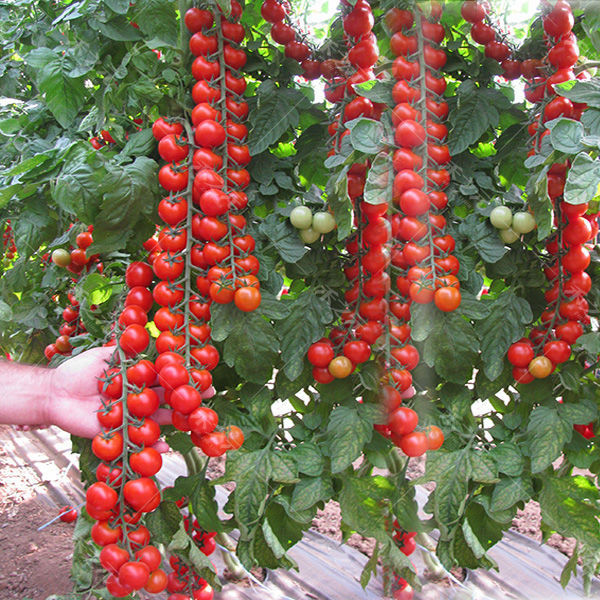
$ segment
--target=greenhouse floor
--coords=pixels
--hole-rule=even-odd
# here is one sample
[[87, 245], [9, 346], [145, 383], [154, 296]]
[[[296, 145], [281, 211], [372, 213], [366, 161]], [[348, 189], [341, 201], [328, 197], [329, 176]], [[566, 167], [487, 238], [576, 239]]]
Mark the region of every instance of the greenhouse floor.
[[[299, 571], [269, 571], [263, 583], [251, 579], [235, 584], [224, 581], [223, 590], [214, 596], [216, 600], [370, 600], [383, 597], [381, 580], [372, 580], [365, 591], [360, 585], [360, 575], [367, 558], [355, 549], [310, 530], [289, 553], [299, 566]], [[480, 600], [567, 600], [585, 598], [580, 578], [573, 579], [565, 591], [560, 584], [560, 574], [567, 558], [554, 549], [540, 544], [516, 532], [510, 531], [489, 553], [499, 566], [499, 572], [469, 571], [463, 583], [446, 578], [439, 582], [423, 581], [423, 589], [415, 595], [415, 600], [465, 600], [469, 598]], [[34, 515], [47, 520], [57, 514], [58, 507], [66, 504], [79, 505], [84, 498], [77, 467], [77, 456], [70, 454], [70, 437], [57, 428], [24, 432], [0, 425], [1, 466], [19, 474], [21, 485], [29, 489], [21, 494], [0, 485], [0, 511], [13, 513], [28, 496], [40, 508]], [[53, 594], [66, 593], [66, 589], [52, 589], [53, 582], [43, 589], [27, 589], [32, 562], [20, 563], [12, 573], [5, 563], [0, 570], [0, 600], [41, 600]], [[163, 485], [169, 485], [186, 470], [183, 461], [176, 453], [165, 454], [159, 479]], [[37, 528], [45, 523], [33, 518], [19, 522], [19, 537], [35, 539]], [[43, 531], [52, 534], [44, 545], [49, 546], [66, 536], [65, 524], [56, 521]], [[0, 540], [3, 556], [10, 556], [15, 540], [3, 535], [0, 528]], [[68, 573], [68, 556], [57, 556], [56, 568]], [[425, 573], [425, 565], [418, 551], [412, 557], [419, 573]], [[225, 503], [228, 491], [218, 486], [217, 498], [221, 506]], [[600, 598], [600, 581], [595, 581], [591, 598]], [[224, 564], [219, 557], [215, 562], [219, 572], [223, 572]], [[51, 551], [48, 557], [39, 557], [43, 562], [55, 556]], [[420, 490], [419, 497], [424, 498], [426, 491]], [[15, 581], [21, 582], [21, 588], [13, 586]]]

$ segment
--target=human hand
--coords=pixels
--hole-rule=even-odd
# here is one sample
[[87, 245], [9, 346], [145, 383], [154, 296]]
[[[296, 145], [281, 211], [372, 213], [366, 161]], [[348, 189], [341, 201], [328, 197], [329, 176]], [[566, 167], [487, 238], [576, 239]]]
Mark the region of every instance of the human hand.
[[[114, 347], [99, 347], [84, 352], [66, 361], [53, 370], [48, 397], [46, 413], [47, 421], [76, 436], [92, 438], [102, 430], [96, 416], [97, 411], [102, 407], [102, 397], [98, 391], [97, 381], [107, 367], [107, 362], [114, 351]], [[160, 409], [151, 417], [160, 425], [171, 424], [171, 410], [165, 409]], [[215, 390], [211, 387], [203, 393], [203, 398], [208, 398], [214, 396]], [[155, 388], [162, 402], [163, 397], [162, 388]], [[164, 450], [163, 443], [159, 449]]]

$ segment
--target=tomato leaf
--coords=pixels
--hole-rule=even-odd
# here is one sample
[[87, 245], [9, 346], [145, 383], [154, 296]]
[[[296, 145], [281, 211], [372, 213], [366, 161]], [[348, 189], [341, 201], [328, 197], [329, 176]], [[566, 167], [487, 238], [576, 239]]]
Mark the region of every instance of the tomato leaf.
[[600, 526], [597, 517], [600, 506], [598, 490], [594, 484], [587, 478], [582, 476], [572, 477], [547, 477], [543, 479], [543, 486], [539, 496], [540, 505], [543, 522], [548, 528], [563, 532], [565, 536], [574, 537], [580, 540], [585, 540], [585, 544], [596, 551], [600, 551]]
[[65, 128], [71, 125], [85, 102], [86, 92], [83, 78], [71, 78], [68, 73], [70, 69], [69, 63], [61, 56], [56, 55], [48, 48], [39, 48], [29, 53], [26, 58], [27, 63], [35, 68], [36, 81], [41, 93], [45, 94], [45, 100], [48, 107], [62, 127]]
[[498, 296], [495, 300], [490, 303], [491, 308], [489, 316], [485, 320], [479, 321], [475, 324], [475, 329], [481, 345], [481, 355], [484, 371], [487, 377], [492, 381], [499, 377], [503, 370], [504, 357], [510, 344], [522, 337], [524, 326], [532, 321], [533, 317], [530, 305], [525, 299], [518, 297], [510, 291], [506, 291]]
[[600, 110], [596, 109], [588, 108], [582, 115], [581, 120], [588, 135], [596, 136], [600, 135]]
[[277, 141], [290, 127], [296, 127], [299, 120], [299, 114], [297, 109], [306, 99], [303, 95], [291, 97], [287, 94], [283, 94], [281, 89], [277, 88], [274, 82], [267, 80], [260, 85], [256, 91], [258, 100], [254, 108], [250, 111], [249, 120], [252, 125], [248, 143], [250, 154], [254, 156], [264, 151]]
[[306, 291], [299, 295], [291, 304], [290, 314], [285, 320], [279, 321], [275, 324], [275, 330], [280, 342], [283, 365], [283, 370], [290, 381], [297, 379], [303, 371], [304, 357], [310, 345], [322, 336], [324, 326], [329, 323], [333, 318], [330, 306], [324, 299], [319, 297], [313, 291]]
[[390, 201], [392, 193], [393, 177], [390, 175], [393, 173], [392, 162], [390, 154], [385, 152], [380, 152], [374, 159], [370, 169], [368, 170], [364, 193], [364, 199], [367, 203], [374, 204], [379, 204]]
[[526, 501], [530, 499], [533, 493], [532, 483], [530, 478], [522, 477], [513, 477], [511, 478], [503, 478], [495, 487], [492, 496], [490, 508], [494, 511], [501, 511], [510, 508], [520, 501]]
[[330, 477], [324, 475], [317, 477], [311, 477], [303, 478], [295, 487], [292, 495], [291, 508], [295, 511], [302, 511], [310, 508], [319, 502], [329, 500], [333, 494], [332, 482]]
[[524, 467], [524, 458], [517, 445], [511, 442], [504, 442], [497, 445], [490, 450], [490, 454], [496, 462], [499, 471], [511, 477], [517, 477], [522, 474]]
[[271, 378], [279, 349], [279, 343], [275, 332], [270, 324], [257, 314], [247, 314], [238, 310], [235, 316], [235, 324], [226, 340], [224, 345], [223, 358], [227, 365], [234, 367], [237, 373], [245, 380], [256, 383], [265, 383]]
[[365, 97], [373, 102], [386, 104], [393, 107], [394, 103], [392, 95], [392, 90], [394, 86], [394, 82], [390, 81], [382, 81], [374, 79], [353, 85], [357, 95]]
[[298, 444], [290, 450], [290, 454], [295, 460], [298, 466], [298, 470], [308, 476], [316, 477], [322, 474], [324, 467], [324, 458], [318, 446], [311, 442], [304, 442]]
[[588, 352], [591, 355], [595, 356], [600, 354], [600, 337], [594, 332], [590, 332], [579, 337], [576, 343], [576, 348], [581, 348]]
[[471, 476], [471, 463], [468, 451], [460, 450], [451, 452], [438, 451], [427, 455], [426, 470], [426, 480], [436, 480], [436, 488], [433, 494], [433, 501], [432, 508], [441, 532], [445, 536], [451, 523], [455, 523], [464, 512], [468, 491], [468, 483]]
[[177, 46], [179, 29], [174, 4], [169, 0], [145, 0], [144, 2], [135, 4], [134, 12], [132, 16], [132, 20], [137, 23], [141, 32], [150, 38], [146, 43], [152, 48], [168, 46], [175, 48]]
[[177, 532], [182, 522], [182, 517], [179, 509], [174, 501], [163, 501], [156, 510], [150, 513], [146, 516], [145, 523], [151, 533], [152, 537], [156, 543], [168, 545], [173, 537]]
[[504, 244], [499, 237], [497, 232], [487, 220], [482, 222], [476, 214], [469, 214], [460, 224], [458, 230], [459, 234], [466, 239], [467, 244], [474, 246], [483, 260], [489, 263], [494, 263], [501, 259], [508, 251]]
[[197, 518], [200, 525], [205, 531], [222, 531], [222, 526], [218, 516], [218, 506], [215, 500], [215, 489], [207, 479], [196, 476], [193, 490], [189, 497], [193, 510], [193, 514]]
[[263, 220], [259, 227], [260, 233], [266, 236], [270, 242], [277, 251], [283, 261], [290, 263], [295, 263], [309, 251], [300, 238], [296, 229], [291, 225], [287, 219], [283, 222], [276, 214], [272, 214]]
[[591, 202], [598, 194], [598, 182], [600, 179], [600, 160], [591, 158], [587, 153], [579, 153], [574, 159], [570, 169], [568, 170], [564, 193], [564, 198], [565, 202], [576, 205]]
[[580, 81], [574, 80], [568, 81], [555, 85], [555, 89], [558, 94], [567, 98], [574, 102], [584, 103], [591, 107], [600, 108], [600, 84], [597, 79], [592, 79], [588, 81]]
[[354, 530], [363, 531], [367, 536], [372, 537], [383, 543], [388, 539], [385, 524], [385, 517], [379, 507], [379, 502], [394, 495], [395, 488], [388, 479], [380, 475], [370, 477], [362, 477], [344, 478], [342, 482], [342, 489], [339, 496], [339, 500], [343, 523]]
[[531, 457], [531, 473], [539, 473], [552, 464], [561, 454], [564, 446], [571, 438], [573, 432], [572, 425], [561, 418], [557, 407], [537, 406], [531, 413], [527, 429], [527, 435]]
[[237, 487], [232, 494], [233, 498], [233, 510], [243, 537], [247, 535], [248, 528], [258, 520], [264, 512], [272, 469], [269, 452], [264, 450], [248, 451], [242, 449], [227, 455], [225, 479], [235, 481]]
[[379, 153], [384, 142], [384, 129], [382, 124], [378, 121], [361, 117], [352, 121], [349, 121], [345, 124], [350, 131], [350, 140], [354, 149], [360, 152], [373, 155]]
[[373, 422], [364, 418], [356, 407], [339, 406], [332, 411], [327, 428], [327, 439], [330, 452], [332, 473], [339, 473], [349, 466], [361, 455], [364, 445], [369, 442], [373, 434]]
[[546, 123], [546, 127], [551, 128], [550, 140], [553, 147], [560, 152], [568, 154], [576, 154], [584, 148], [581, 142], [584, 133], [584, 129], [582, 124], [578, 121], [565, 118], [560, 118], [550, 122]]
[[361, 585], [364, 590], [367, 586], [372, 576], [377, 576], [377, 568], [379, 556], [379, 546], [380, 545], [376, 544], [371, 555], [371, 556], [365, 565], [361, 573], [360, 580]]
[[457, 91], [458, 101], [455, 108], [450, 112], [448, 120], [452, 127], [448, 137], [448, 146], [451, 155], [459, 154], [476, 142], [490, 126], [495, 127], [499, 121], [499, 111], [490, 100], [489, 95], [482, 92], [489, 92], [493, 90], [484, 90], [476, 87], [473, 82], [468, 81], [461, 84]]

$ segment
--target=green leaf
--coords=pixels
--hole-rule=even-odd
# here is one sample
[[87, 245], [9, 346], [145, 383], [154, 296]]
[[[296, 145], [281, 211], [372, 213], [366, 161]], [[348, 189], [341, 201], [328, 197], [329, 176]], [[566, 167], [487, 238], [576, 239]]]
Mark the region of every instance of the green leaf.
[[461, 449], [461, 451], [447, 452], [438, 451], [427, 455], [426, 472], [427, 480], [432, 480], [436, 482], [436, 488], [433, 494], [433, 511], [443, 536], [448, 529], [464, 512], [468, 491], [468, 484], [471, 474], [471, 463], [469, 453]]
[[109, 300], [112, 296], [115, 289], [115, 284], [104, 276], [94, 272], [89, 274], [82, 283], [81, 288], [85, 295], [88, 305], [99, 305]]
[[367, 586], [372, 576], [376, 576], [379, 556], [379, 545], [376, 544], [371, 556], [365, 565], [361, 573], [360, 580], [361, 585], [364, 590]]
[[272, 377], [274, 364], [278, 356], [279, 344], [276, 334], [271, 324], [255, 313], [244, 313], [238, 310], [235, 325], [226, 340], [224, 345], [223, 358], [227, 365], [235, 368], [236, 372], [245, 380], [256, 383], [265, 383]]
[[490, 314], [485, 320], [477, 322], [475, 326], [481, 345], [481, 354], [485, 375], [492, 381], [499, 377], [503, 370], [504, 357], [510, 345], [523, 335], [524, 326], [532, 321], [533, 315], [529, 303], [524, 299], [516, 296], [509, 290], [499, 295], [491, 304]]
[[327, 428], [327, 437], [331, 458], [331, 473], [339, 473], [349, 466], [361, 455], [364, 445], [371, 440], [373, 432], [373, 423], [362, 418], [357, 409], [344, 406], [339, 406], [332, 411]]
[[449, 121], [452, 127], [448, 137], [448, 146], [451, 155], [459, 154], [478, 141], [483, 134], [490, 126], [495, 127], [499, 121], [499, 113], [497, 109], [481, 91], [471, 81], [463, 84], [458, 88], [458, 101], [456, 106], [449, 115]]
[[0, 321], [12, 321], [13, 317], [11, 308], [7, 303], [0, 299]]
[[511, 478], [503, 478], [495, 487], [492, 496], [490, 507], [493, 511], [501, 511], [509, 508], [513, 506], [518, 502], [522, 501], [527, 502], [533, 495], [533, 489], [531, 479], [522, 477], [515, 477]]
[[560, 580], [561, 585], [564, 589], [567, 586], [572, 576], [577, 576], [577, 571], [579, 555], [578, 554], [578, 548], [576, 544], [572, 555], [570, 558], [565, 564], [561, 573]]
[[364, 153], [373, 155], [378, 153], [382, 148], [384, 140], [384, 132], [383, 125], [378, 121], [365, 118], [359, 118], [351, 122], [345, 123], [349, 129], [351, 125], [350, 140], [353, 148]]
[[163, 501], [156, 510], [150, 513], [146, 516], [145, 523], [156, 543], [168, 545], [179, 529], [183, 521], [180, 510], [173, 501]]
[[542, 518], [545, 525], [566, 537], [574, 537], [579, 540], [585, 540], [586, 545], [594, 548], [596, 552], [600, 551], [600, 525], [597, 518], [600, 507], [598, 499], [598, 491], [595, 485], [585, 477], [581, 476], [573, 477], [549, 477], [543, 479], [543, 486], [539, 496]]
[[136, 22], [143, 33], [152, 39], [147, 43], [152, 47], [167, 46], [176, 48], [178, 43], [178, 25], [177, 16], [174, 3], [170, 0], [146, 0], [143, 2], [135, 4], [135, 11], [131, 19]]
[[490, 224], [488, 220], [481, 221], [477, 215], [471, 214], [463, 220], [459, 226], [459, 233], [466, 239], [467, 243], [474, 246], [484, 261], [490, 263], [494, 263], [500, 260], [508, 251], [504, 244], [499, 237], [495, 228]]
[[576, 348], [579, 349], [579, 348], [583, 349], [592, 355], [596, 355], [600, 354], [600, 337], [597, 333], [593, 332], [582, 335], [579, 337], [576, 343]]
[[584, 126], [586, 132], [590, 135], [596, 136], [600, 135], [600, 110], [588, 108], [582, 115], [581, 121]]
[[393, 496], [395, 492], [395, 486], [385, 477], [378, 475], [371, 477], [362, 477], [344, 478], [339, 496], [339, 500], [343, 523], [352, 529], [368, 537], [373, 537], [383, 543], [387, 538], [385, 527], [385, 515], [381, 508], [381, 502]]
[[327, 501], [332, 497], [333, 493], [331, 478], [324, 476], [319, 477], [303, 478], [295, 487], [292, 495], [291, 508], [295, 511], [302, 511], [310, 508], [321, 501]]
[[470, 454], [471, 470], [471, 476], [473, 480], [482, 483], [490, 484], [499, 481], [498, 476], [498, 468], [491, 452], [485, 452], [481, 450], [473, 449]]
[[582, 150], [583, 146], [581, 142], [584, 132], [583, 126], [579, 121], [563, 118], [558, 118], [551, 130], [550, 139], [552, 146], [557, 150], [569, 154], [576, 154]]
[[276, 214], [272, 214], [263, 220], [259, 227], [260, 232], [265, 235], [284, 261], [290, 263], [295, 263], [307, 253], [308, 249], [304, 244], [298, 234], [297, 230], [291, 225], [287, 219], [282, 222]]
[[555, 89], [558, 94], [567, 98], [575, 102], [584, 103], [591, 107], [600, 108], [600, 84], [597, 79], [592, 79], [588, 81], [578, 81], [574, 80], [561, 83], [556, 85]]
[[271, 475], [271, 460], [268, 452], [262, 450], [246, 451], [240, 450], [236, 452], [228, 454], [226, 465], [226, 479], [236, 482], [236, 488], [233, 494], [233, 509], [243, 536], [258, 521], [264, 512], [266, 502], [269, 490], [269, 482]]
[[511, 477], [518, 477], [523, 472], [524, 464], [524, 458], [517, 445], [511, 442], [504, 442], [491, 449], [490, 453], [496, 461], [499, 471]]
[[154, 150], [156, 143], [155, 139], [150, 128], [148, 128], [131, 134], [123, 149], [119, 155], [120, 157], [135, 156], [145, 156], [149, 154]]
[[322, 474], [324, 467], [324, 458], [318, 446], [311, 442], [302, 442], [290, 450], [290, 453], [294, 458], [298, 466], [299, 471], [309, 476], [316, 477]]
[[102, 3], [107, 5], [112, 11], [118, 14], [126, 14], [128, 10], [130, 5], [129, 0], [102, 0]]
[[333, 318], [330, 305], [323, 299], [319, 297], [312, 291], [304, 291], [292, 302], [289, 316], [285, 320], [279, 321], [275, 325], [276, 333], [279, 338], [281, 347], [281, 356], [284, 364], [283, 370], [290, 381], [294, 381], [303, 371], [304, 358], [309, 346], [323, 335], [324, 326], [331, 322]]
[[103, 22], [93, 16], [89, 18], [88, 23], [91, 28], [100, 32], [101, 35], [106, 37], [111, 40], [122, 42], [127, 41], [137, 41], [143, 39], [143, 37], [139, 30], [132, 26], [127, 18], [121, 15], [117, 15], [107, 22]]
[[391, 155], [385, 151], [377, 155], [373, 161], [370, 169], [368, 170], [364, 193], [364, 200], [370, 204], [381, 204], [390, 200], [392, 195], [392, 191], [393, 179], [392, 175], [393, 171]]
[[[46, 103], [49, 109], [63, 128], [70, 126], [83, 106], [86, 94], [83, 78], [70, 78], [68, 72], [70, 68], [63, 57], [54, 55], [51, 59], [47, 52], [40, 62], [41, 55], [37, 54], [34, 59], [31, 52], [27, 57], [27, 63], [36, 67], [35, 77], [40, 92], [44, 94]], [[40, 67], [42, 60], [44, 64]]]
[[572, 424], [564, 421], [559, 415], [558, 407], [551, 408], [544, 406], [537, 406], [531, 413], [527, 429], [527, 435], [531, 457], [531, 473], [539, 473], [552, 464], [561, 454], [564, 446], [572, 437]]
[[354, 90], [356, 91], [357, 95], [365, 97], [374, 102], [385, 104], [392, 107], [394, 104], [392, 92], [394, 85], [394, 81], [382, 81], [374, 79], [354, 85]]
[[[457, 314], [451, 313], [444, 313], [438, 312], [433, 319], [436, 324], [425, 342], [423, 352], [423, 359], [427, 365], [435, 367], [436, 372], [442, 377], [454, 383], [466, 383], [472, 376], [473, 363], [476, 359], [479, 348], [479, 342], [473, 325], [465, 320]], [[411, 324], [416, 321], [411, 314]], [[423, 311], [416, 316], [423, 316]], [[425, 316], [426, 320], [431, 317]]]
[[272, 81], [266, 81], [259, 86], [257, 93], [258, 100], [254, 108], [250, 111], [249, 120], [252, 125], [248, 143], [250, 154], [254, 156], [264, 151], [279, 140], [289, 127], [296, 127], [299, 121], [299, 114], [297, 109], [302, 103], [303, 96], [294, 103], [290, 102], [289, 96], [281, 93], [281, 89], [277, 88]]
[[595, 197], [598, 195], [598, 183], [600, 179], [600, 159], [592, 159], [587, 153], [579, 153], [575, 158], [570, 169], [568, 170], [564, 193], [564, 199], [567, 203], [576, 205], [590, 202]]
[[278, 502], [271, 502], [268, 506], [266, 512], [266, 520], [272, 533], [280, 544], [286, 551], [302, 539], [305, 527], [309, 527], [302, 521], [297, 521], [293, 519], [286, 513], [284, 508]]
[[197, 481], [189, 498], [194, 514], [202, 528], [207, 531], [222, 531], [222, 526], [218, 514], [218, 506], [215, 497], [215, 489], [210, 482], [202, 477], [196, 476]]
[[596, 420], [598, 416], [598, 410], [594, 402], [587, 400], [581, 399], [577, 402], [565, 402], [558, 404], [558, 412], [561, 419], [569, 424], [567, 425], [586, 424]]

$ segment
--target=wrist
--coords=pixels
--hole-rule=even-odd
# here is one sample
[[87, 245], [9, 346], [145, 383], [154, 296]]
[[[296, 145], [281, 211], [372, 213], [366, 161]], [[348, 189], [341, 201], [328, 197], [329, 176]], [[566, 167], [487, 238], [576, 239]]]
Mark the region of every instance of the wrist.
[[57, 378], [59, 374], [56, 368], [45, 369], [45, 372], [40, 382], [40, 388], [42, 391], [42, 400], [40, 403], [40, 424], [45, 425], [54, 425], [55, 423], [54, 412], [56, 407], [57, 393]]

